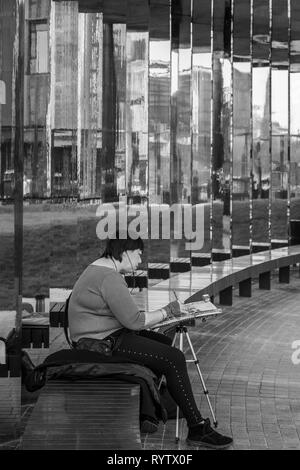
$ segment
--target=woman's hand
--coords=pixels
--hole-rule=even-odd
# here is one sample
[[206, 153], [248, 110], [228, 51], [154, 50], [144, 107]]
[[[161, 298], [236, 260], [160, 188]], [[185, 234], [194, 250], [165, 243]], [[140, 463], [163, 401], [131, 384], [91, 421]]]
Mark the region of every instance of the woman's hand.
[[169, 318], [175, 317], [175, 318], [189, 313], [187, 305], [186, 305], [181, 302], [177, 300], [171, 302], [164, 307], [163, 306], [163, 310], [165, 310]]

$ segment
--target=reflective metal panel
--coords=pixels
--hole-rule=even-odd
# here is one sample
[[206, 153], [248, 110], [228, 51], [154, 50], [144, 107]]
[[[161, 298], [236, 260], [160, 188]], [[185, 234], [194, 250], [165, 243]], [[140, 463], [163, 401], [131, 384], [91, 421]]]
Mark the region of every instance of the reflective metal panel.
[[270, 82], [270, 66], [257, 67], [253, 63], [252, 80], [252, 91], [253, 139], [253, 184], [252, 188], [253, 206], [253, 243], [269, 243], [269, 201], [270, 179], [270, 102], [269, 98]]
[[150, 6], [149, 36], [149, 203], [170, 203], [170, 107], [171, 75], [170, 64], [171, 54], [170, 31], [170, 6], [159, 6]]
[[[132, 211], [133, 217], [146, 217], [146, 211], [148, 199], [148, 124], [149, 94], [149, 34], [148, 30], [149, 14], [149, 6], [147, 1], [127, 0], [127, 21], [125, 61], [126, 59], [126, 83], [125, 114], [126, 146], [126, 182], [127, 186], [126, 190], [128, 204], [137, 204], [137, 209]], [[141, 223], [135, 228], [145, 240], [145, 248], [139, 269], [143, 270], [147, 277], [148, 242], [147, 244], [148, 232], [146, 224]]]
[[7, 204], [0, 206], [1, 212], [1, 229], [0, 233], [1, 239], [0, 247], [1, 262], [3, 267], [0, 271], [0, 294], [2, 310], [12, 310], [15, 308], [16, 296], [14, 280], [14, 270], [15, 266], [14, 253], [14, 212], [13, 195], [15, 180], [15, 176], [13, 156], [13, 151], [15, 144], [15, 137], [12, 112], [15, 105], [13, 98], [14, 93], [13, 86], [14, 62], [13, 63], [14, 47], [14, 43], [16, 31], [16, 6], [14, 2], [0, 0], [0, 73], [1, 87], [0, 110], [0, 166], [1, 200]]
[[118, 196], [117, 190], [118, 170], [120, 167], [124, 175], [125, 163], [125, 128], [126, 78], [126, 24], [117, 24], [105, 23], [103, 33], [103, 107], [102, 111], [103, 137], [101, 157], [101, 191], [103, 201], [107, 202], [117, 200]]
[[[169, 213], [170, 195], [170, 131], [171, 127], [170, 120], [171, 69], [170, 12], [170, 2], [163, 2], [150, 3], [149, 24], [149, 122], [148, 134], [149, 170], [149, 211], [153, 218], [149, 225], [150, 238], [148, 246], [148, 263], [163, 263], [161, 267], [149, 264], [149, 276], [154, 278], [169, 277], [170, 249], [170, 235], [163, 236], [162, 230], [158, 235], [158, 240], [154, 239], [154, 232], [158, 227], [162, 227], [162, 214], [160, 224], [155, 222], [154, 214], [160, 212], [165, 215]], [[168, 221], [164, 224], [169, 225]]]
[[289, 0], [272, 0], [272, 44], [271, 42], [272, 50], [272, 66], [277, 65], [280, 67], [288, 65], [288, 48], [289, 30], [288, 7]]
[[218, 0], [214, 2], [213, 17], [213, 100], [212, 123], [213, 141], [211, 170], [212, 172], [212, 208], [211, 219], [212, 249], [213, 259], [217, 260], [231, 257], [231, 194], [232, 182], [231, 178], [232, 166], [232, 135], [231, 131], [232, 121], [232, 69], [230, 57], [231, 53], [231, 2], [226, 0], [225, 2]]
[[290, 0], [290, 42], [289, 46], [290, 58], [290, 72], [300, 72], [300, 5], [298, 0]]
[[298, 219], [300, 211], [300, 135], [296, 136], [291, 136], [291, 150], [290, 173], [290, 202], [291, 206], [290, 219]]
[[[1, 261], [0, 276], [0, 334], [1, 338], [0, 363], [0, 444], [18, 438], [18, 431], [20, 423], [21, 397], [20, 343], [22, 320], [22, 262], [23, 208], [22, 204], [23, 144], [24, 80], [24, 71], [22, 58], [24, 54], [24, 1], [16, 1], [0, 0], [0, 203], [0, 257]], [[11, 335], [10, 341], [10, 348], [6, 346], [3, 339]]]
[[250, 232], [251, 222], [250, 218], [251, 210], [250, 204], [251, 178], [251, 146], [252, 142], [251, 135], [251, 88], [252, 84], [251, 79], [250, 46], [250, 26], [251, 22], [250, 13], [250, 3], [246, 0], [234, 2], [233, 53], [233, 140], [232, 146], [233, 152], [232, 179], [233, 177], [232, 190], [232, 239], [234, 254], [244, 254], [250, 251]]
[[[172, 3], [172, 19], [171, 81], [171, 198], [172, 204], [191, 204], [191, 108], [192, 104], [191, 97], [191, 77], [192, 55], [191, 32], [191, 0], [182, 0]], [[185, 223], [183, 218], [181, 228], [177, 227], [180, 234], [176, 235], [176, 228], [174, 228], [171, 239], [171, 272], [178, 272], [183, 262], [190, 270], [190, 251], [186, 250], [185, 239]], [[179, 212], [183, 211], [180, 207]]]
[[61, 198], [78, 195], [77, 180], [77, 158], [78, 146], [77, 137], [78, 115], [78, 12], [78, 2], [52, 2], [51, 7], [50, 39], [51, 53], [51, 97], [50, 101], [51, 113], [50, 117], [51, 129], [51, 193], [53, 197]]
[[212, 215], [212, 251], [216, 254], [212, 259], [218, 259], [231, 256], [231, 197], [230, 193], [231, 189], [231, 167], [232, 163], [231, 144], [231, 108], [232, 104], [231, 95], [232, 85], [231, 64], [229, 59], [224, 57], [222, 53], [214, 52], [213, 63], [213, 77], [214, 81], [213, 102], [213, 149], [212, 172], [212, 196], [213, 200]]
[[240, 62], [234, 61], [233, 68], [233, 142], [233, 178], [232, 197], [233, 201], [232, 214], [232, 235], [233, 249], [239, 250], [243, 247], [244, 250], [250, 250], [250, 198], [251, 182], [250, 178], [251, 172], [251, 128], [250, 124], [251, 114], [251, 67], [250, 62]]
[[[199, 257], [195, 264], [201, 264], [199, 253], [207, 254], [206, 259], [210, 259], [211, 246], [210, 239], [210, 204], [211, 182], [210, 162], [211, 158], [211, 122], [212, 88], [211, 84], [212, 76], [211, 32], [211, 0], [207, 0], [203, 2], [194, 2], [193, 7], [192, 44], [192, 195], [192, 204], [202, 204], [204, 212], [204, 225], [197, 228], [197, 233], [203, 232], [203, 245], [194, 249], [192, 255], [194, 258]], [[196, 226], [196, 220], [194, 222]]]
[[287, 210], [288, 188], [288, 135], [272, 135], [272, 196], [271, 219], [271, 230], [272, 242], [278, 243], [287, 242], [288, 238], [288, 217]]
[[[94, 109], [93, 105], [98, 96], [95, 87], [95, 80], [91, 68], [93, 46], [92, 46], [94, 19], [91, 15], [78, 15], [78, 2], [51, 2], [50, 39], [50, 49], [51, 55], [50, 68], [51, 78], [50, 112], [51, 135], [50, 139], [51, 151], [51, 195], [49, 239], [51, 248], [49, 281], [50, 293], [50, 308], [57, 302], [66, 300], [66, 288], [71, 290], [78, 276], [79, 260], [85, 256], [86, 246], [80, 246], [77, 204], [79, 197], [92, 196], [95, 187], [94, 180], [89, 173], [89, 169], [95, 157], [94, 130], [92, 123]], [[62, 334], [58, 328], [50, 327], [50, 351], [52, 352], [65, 346]], [[86, 227], [86, 236], [88, 231]]]
[[270, 134], [270, 55], [271, 48], [270, 40], [270, 4], [269, 0], [253, 0], [253, 8], [252, 29], [253, 33], [252, 56], [252, 158], [252, 215], [253, 219], [252, 232], [252, 239], [253, 251], [269, 248], [270, 244], [270, 200], [271, 166], [270, 151], [271, 147]]
[[271, 215], [271, 239], [274, 244], [288, 244], [288, 181], [289, 169], [288, 165], [289, 125], [289, 91], [288, 68], [288, 41], [289, 37], [288, 4], [288, 0], [273, 0], [272, 5], [272, 42], [271, 59], [272, 63], [271, 84], [271, 113], [272, 119], [271, 123], [272, 143], [271, 147], [272, 151], [272, 177], [271, 186], [272, 190]]
[[[290, 73], [289, 77], [290, 83], [290, 132], [291, 136], [300, 135], [300, 122], [299, 118], [300, 100], [300, 73]], [[292, 151], [291, 154], [292, 157]]]
[[300, 209], [300, 117], [299, 113], [300, 105], [300, 3], [296, 0], [291, 0], [290, 5], [290, 76], [289, 74], [290, 86], [289, 106], [290, 114], [290, 168], [289, 187], [290, 205], [290, 220], [299, 219]]
[[270, 6], [270, 0], [253, 0], [253, 36], [252, 53], [253, 61], [268, 62], [270, 57], [270, 16], [269, 12]]
[[74, 185], [76, 188], [76, 174], [78, 169], [78, 175], [80, 187], [80, 195], [82, 198], [93, 197], [100, 195], [102, 132], [103, 84], [103, 17], [101, 13], [87, 14], [81, 12], [78, 16], [78, 34], [77, 45], [78, 49], [77, 72], [77, 99], [73, 104], [77, 104], [76, 115], [77, 113], [78, 141], [78, 153], [77, 157], [73, 154], [71, 158], [71, 171], [74, 175], [72, 179]]
[[27, 62], [25, 68], [24, 92], [25, 96], [24, 123], [24, 159], [23, 192], [25, 204], [24, 213], [23, 242], [24, 246], [23, 265], [23, 300], [30, 299], [35, 310], [36, 306], [35, 296], [39, 295], [45, 297], [49, 302], [49, 278], [51, 246], [49, 233], [50, 229], [50, 207], [42, 203], [42, 199], [48, 196], [50, 173], [48, 154], [48, 138], [46, 129], [47, 121], [47, 115], [50, 97], [49, 40], [50, 0], [44, 0], [38, 5], [33, 1], [26, 2], [25, 29], [25, 46]]
[[[149, 33], [145, 31], [139, 31], [141, 25], [136, 17], [136, 22], [133, 22], [132, 18], [129, 14], [130, 23], [127, 27], [126, 38], [126, 107], [125, 111], [126, 121], [126, 153], [127, 183], [128, 197], [133, 199], [136, 203], [147, 199], [148, 193], [148, 81]], [[148, 18], [148, 9], [145, 2], [142, 3], [146, 11], [142, 11], [143, 17]], [[133, 0], [127, 0], [130, 13], [134, 6]]]

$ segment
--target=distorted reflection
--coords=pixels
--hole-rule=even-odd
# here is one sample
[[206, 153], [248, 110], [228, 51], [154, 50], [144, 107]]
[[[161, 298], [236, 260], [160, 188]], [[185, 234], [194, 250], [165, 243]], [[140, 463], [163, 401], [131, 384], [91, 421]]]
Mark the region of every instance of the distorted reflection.
[[170, 179], [170, 105], [169, 101], [170, 85], [171, 81], [170, 76], [170, 41], [158, 40], [150, 37], [149, 52], [149, 154], [149, 202], [162, 203], [169, 203]]
[[251, 88], [251, 66], [250, 62], [234, 62], [233, 66], [233, 155], [232, 176], [233, 180], [232, 193], [233, 202], [232, 211], [232, 238], [233, 244], [248, 249], [250, 244], [250, 179], [251, 163], [250, 156], [252, 140], [250, 121], [251, 102], [249, 91]]
[[214, 81], [213, 122], [214, 126], [213, 131], [213, 161], [212, 168], [213, 172], [212, 183], [213, 206], [212, 215], [213, 220], [212, 231], [213, 250], [217, 253], [222, 253], [226, 256], [231, 254], [231, 232], [230, 228], [231, 218], [231, 197], [230, 193], [231, 183], [231, 170], [232, 160], [230, 131], [231, 129], [231, 108], [232, 104], [231, 95], [232, 84], [231, 79], [231, 67], [230, 60], [214, 52], [214, 61], [213, 65]]
[[269, 97], [270, 83], [270, 66], [255, 66], [252, 72], [252, 99], [253, 133], [253, 184], [252, 188], [253, 208], [253, 242], [269, 242], [269, 235], [268, 231], [269, 227], [269, 203], [270, 175], [270, 133], [269, 129], [270, 117], [270, 101]]
[[[134, 32], [128, 31], [126, 37], [126, 57], [127, 61], [126, 78], [126, 106], [125, 113], [126, 119], [125, 123], [126, 127], [126, 157], [123, 161], [127, 163], [127, 188], [129, 197], [137, 197], [146, 200], [148, 193], [148, 88], [148, 32]], [[120, 174], [122, 174], [122, 168], [120, 168]]]

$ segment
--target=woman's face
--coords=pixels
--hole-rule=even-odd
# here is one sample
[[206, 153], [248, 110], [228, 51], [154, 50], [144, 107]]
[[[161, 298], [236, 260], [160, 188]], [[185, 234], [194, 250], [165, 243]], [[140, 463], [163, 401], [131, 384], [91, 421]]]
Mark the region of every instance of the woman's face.
[[131, 272], [136, 270], [138, 266], [141, 262], [141, 259], [142, 251], [139, 249], [135, 250], [128, 250], [123, 253], [122, 261], [121, 265], [123, 273], [124, 272]]

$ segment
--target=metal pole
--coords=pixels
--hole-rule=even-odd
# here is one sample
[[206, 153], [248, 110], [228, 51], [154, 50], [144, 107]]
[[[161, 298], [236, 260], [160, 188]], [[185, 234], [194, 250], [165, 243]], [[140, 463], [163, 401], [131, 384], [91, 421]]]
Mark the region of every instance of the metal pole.
[[206, 397], [210, 410], [213, 420], [214, 425], [216, 428], [218, 424], [208, 395], [208, 391], [205, 384], [199, 365], [199, 360], [198, 360], [193, 347], [190, 337], [186, 328], [184, 328], [184, 330], [192, 355], [194, 359], [194, 365], [195, 363], [200, 378], [204, 393]]

